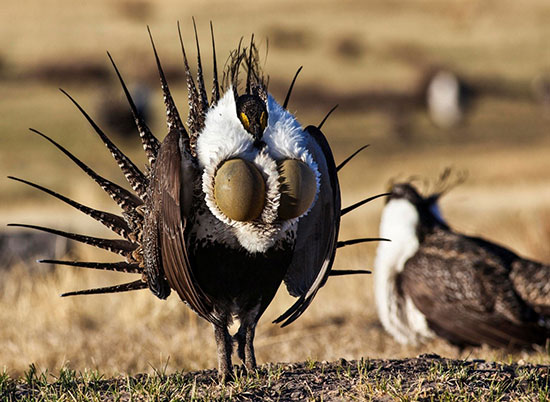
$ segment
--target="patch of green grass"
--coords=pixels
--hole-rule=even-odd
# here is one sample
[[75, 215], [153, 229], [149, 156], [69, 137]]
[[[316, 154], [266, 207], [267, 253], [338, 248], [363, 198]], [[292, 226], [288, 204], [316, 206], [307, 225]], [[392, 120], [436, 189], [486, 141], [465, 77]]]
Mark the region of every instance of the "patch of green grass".
[[4, 368], [0, 374], [0, 396], [8, 395], [9, 394], [14, 392], [15, 386], [15, 380], [11, 379], [8, 373], [6, 368]]

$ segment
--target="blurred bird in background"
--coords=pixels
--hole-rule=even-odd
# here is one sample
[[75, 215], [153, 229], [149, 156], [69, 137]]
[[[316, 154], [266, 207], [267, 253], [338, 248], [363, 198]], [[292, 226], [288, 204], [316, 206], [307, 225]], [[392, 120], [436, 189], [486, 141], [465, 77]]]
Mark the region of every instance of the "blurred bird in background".
[[468, 110], [472, 106], [472, 102], [475, 96], [475, 90], [456, 74], [449, 70], [443, 69], [439, 69], [433, 72], [429, 79], [426, 90], [426, 104], [428, 115], [433, 123], [437, 126], [443, 129], [449, 129], [456, 126], [461, 123], [464, 119]]
[[[480, 238], [467, 236], [453, 231], [442, 217], [438, 207], [438, 199], [453, 186], [448, 182], [437, 192], [423, 197], [410, 182], [394, 184], [381, 218], [380, 235], [392, 240], [387, 243], [380, 243], [375, 260], [375, 293], [378, 315], [385, 329], [400, 343], [416, 345], [437, 336], [441, 337], [460, 347], [485, 344], [498, 348], [520, 348], [544, 343], [550, 335], [550, 266], [523, 258], [506, 248]], [[442, 183], [448, 180], [448, 171], [442, 175]]]

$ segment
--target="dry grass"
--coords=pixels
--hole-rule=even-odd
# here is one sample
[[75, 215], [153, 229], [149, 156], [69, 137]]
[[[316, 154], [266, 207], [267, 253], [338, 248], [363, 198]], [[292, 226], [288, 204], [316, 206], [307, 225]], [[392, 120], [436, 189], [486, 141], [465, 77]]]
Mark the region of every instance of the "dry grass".
[[[550, 8], [545, 0], [491, 2], [476, 1], [362, 2], [250, 2], [246, 13], [263, 18], [244, 18], [238, 6], [224, 2], [148, 2], [148, 16], [136, 11], [130, 0], [121, 6], [104, 0], [76, 6], [70, 1], [58, 0], [55, 7], [7, 2], [0, 17], [0, 34], [12, 45], [2, 48], [0, 141], [0, 170], [4, 177], [9, 174], [36, 181], [93, 206], [112, 210], [107, 198], [69, 162], [44, 141], [25, 132], [29, 125], [51, 135], [104, 175], [123, 181], [114, 164], [79, 116], [51, 84], [17, 78], [47, 62], [74, 58], [81, 61], [102, 59], [105, 47], [110, 49], [131, 82], [153, 68], [144, 25], [151, 24], [163, 60], [170, 66], [180, 62], [174, 20], [184, 21], [184, 38], [191, 38], [190, 15], [199, 20], [199, 33], [207, 39], [207, 20], [214, 20], [219, 54], [225, 55], [241, 36], [254, 32], [262, 38], [273, 33], [297, 46], [272, 45], [266, 67], [274, 82], [288, 81], [299, 64], [306, 66], [297, 86], [319, 84], [329, 93], [358, 92], [369, 89], [408, 90], [414, 86], [426, 63], [448, 64], [468, 74], [499, 77], [527, 87], [534, 74], [549, 68]], [[410, 115], [411, 142], [400, 143], [392, 131], [392, 122], [382, 113], [338, 113], [324, 126], [338, 161], [365, 142], [373, 145], [341, 173], [344, 205], [383, 191], [390, 177], [420, 175], [433, 179], [446, 165], [469, 171], [469, 182], [451, 192], [443, 201], [443, 212], [457, 229], [504, 243], [524, 255], [550, 262], [549, 123], [536, 105], [526, 101], [489, 99], [479, 103], [467, 125], [445, 133], [433, 128], [421, 112]], [[22, 267], [17, 267], [0, 275], [0, 365], [16, 376], [34, 362], [40, 370], [56, 370], [65, 364], [77, 370], [97, 369], [106, 374], [149, 372], [166, 366], [167, 372], [215, 367], [216, 363], [212, 328], [197, 318], [174, 296], [164, 303], [145, 291], [129, 294], [62, 299], [57, 296], [62, 291], [116, 282], [122, 275], [78, 271], [60, 267], [54, 273], [30, 277]], [[447, 357], [477, 357], [508, 361], [522, 359], [538, 363], [549, 363], [547, 352], [512, 355], [482, 348], [461, 352], [439, 340], [419, 348], [400, 347], [382, 331], [374, 311], [371, 277], [331, 279], [305, 315], [289, 328], [281, 329], [269, 323], [289, 306], [292, 300], [282, 290], [259, 324], [255, 343], [259, 362], [352, 359], [362, 357], [403, 357], [431, 351]], [[0, 182], [1, 224], [16, 222], [43, 224], [95, 234], [103, 233], [101, 228], [58, 202], [3, 178]], [[382, 202], [378, 201], [344, 217], [341, 239], [376, 234]], [[342, 250], [335, 265], [340, 268], [372, 268], [375, 245], [364, 245]], [[101, 96], [101, 89], [85, 83], [67, 88], [92, 113]], [[296, 111], [303, 123], [320, 121], [325, 111], [311, 107]], [[343, 42], [349, 41], [362, 53], [356, 58], [338, 55]], [[122, 144], [132, 157], [142, 154], [135, 142]], [[165, 132], [160, 118], [153, 123], [154, 132]], [[180, 86], [174, 93], [177, 100], [184, 101], [185, 95]], [[80, 250], [85, 257], [100, 258], [88, 249]], [[156, 116], [162, 116], [158, 94]]]

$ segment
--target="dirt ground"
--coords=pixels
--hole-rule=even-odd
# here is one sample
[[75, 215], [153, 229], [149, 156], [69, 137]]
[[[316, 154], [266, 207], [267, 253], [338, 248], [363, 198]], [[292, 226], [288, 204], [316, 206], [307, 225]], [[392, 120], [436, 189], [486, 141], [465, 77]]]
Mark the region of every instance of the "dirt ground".
[[411, 359], [378, 359], [329, 362], [310, 362], [286, 364], [270, 364], [262, 366], [257, 372], [248, 374], [236, 368], [236, 379], [225, 384], [218, 381], [216, 370], [210, 370], [186, 373], [182, 372], [167, 376], [160, 373], [108, 379], [93, 379], [62, 374], [57, 380], [48, 384], [35, 380], [4, 382], [0, 390], [0, 396], [5, 400], [43, 398], [51, 401], [58, 395], [70, 395], [74, 398], [91, 397], [103, 400], [145, 400], [158, 397], [162, 400], [182, 399], [251, 401], [255, 400], [272, 401], [294, 401], [313, 400], [326, 401], [365, 400], [380, 401], [403, 400], [427, 401], [436, 400], [496, 400], [500, 401], [517, 400], [548, 400], [550, 393], [548, 381], [549, 367], [518, 363], [508, 365], [480, 360], [454, 360], [442, 358], [437, 355], [422, 355]]

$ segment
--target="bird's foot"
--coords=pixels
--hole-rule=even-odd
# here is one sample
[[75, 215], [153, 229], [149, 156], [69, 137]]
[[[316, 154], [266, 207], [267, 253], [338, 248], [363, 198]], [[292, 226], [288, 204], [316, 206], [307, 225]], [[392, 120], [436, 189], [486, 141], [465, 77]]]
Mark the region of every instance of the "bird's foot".
[[235, 374], [232, 372], [228, 370], [218, 370], [218, 379], [221, 384], [226, 384], [235, 380]]

